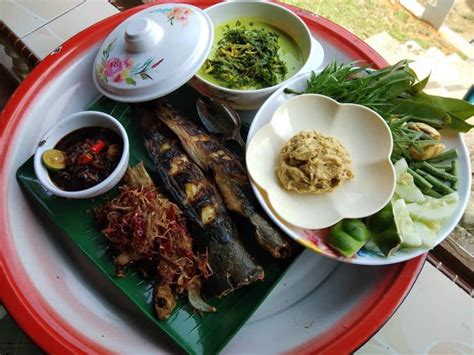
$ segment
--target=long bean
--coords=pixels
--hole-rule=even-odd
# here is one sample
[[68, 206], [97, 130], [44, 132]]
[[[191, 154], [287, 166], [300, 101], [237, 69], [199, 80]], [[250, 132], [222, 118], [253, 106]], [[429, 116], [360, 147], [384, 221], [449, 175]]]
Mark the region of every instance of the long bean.
[[416, 172], [420, 175], [426, 179], [427, 175], [428, 177], [429, 175], [430, 174], [421, 169], [416, 169]]
[[429, 163], [425, 161], [421, 164], [421, 168], [430, 174], [445, 181], [454, 182], [458, 180], [456, 176], [448, 173], [443, 170], [435, 168]]
[[413, 176], [415, 184], [421, 189], [423, 190], [426, 189], [430, 189], [432, 188], [432, 184], [430, 183], [422, 176], [415, 171], [410, 168], [408, 168], [408, 173], [409, 173]]
[[[432, 163], [430, 162], [429, 164], [438, 169], [447, 170], [451, 170], [452, 166], [451, 167], [451, 162], [445, 161], [447, 162]], [[410, 162], [409, 164], [410, 168], [414, 169], [418, 168], [422, 168], [422, 162]]]
[[455, 176], [457, 177], [457, 181], [452, 183], [452, 188], [457, 191], [459, 189], [460, 181], [459, 179], [460, 175], [459, 171], [460, 169], [459, 161], [456, 159], [451, 162], [452, 167], [451, 169], [451, 173]]
[[433, 185], [433, 190], [435, 190], [440, 193], [444, 195], [454, 192], [454, 190], [447, 186], [448, 185], [443, 184], [443, 182], [432, 176], [428, 174], [425, 178], [428, 181]]
[[442, 196], [441, 194], [437, 192], [432, 189], [423, 189], [421, 190], [424, 195], [427, 195], [436, 198], [441, 198]]
[[448, 171], [452, 169], [451, 162], [441, 162], [437, 163], [429, 163], [434, 167], [440, 169], [446, 170]]
[[440, 162], [450, 159], [458, 158], [457, 157], [457, 153], [455, 149], [451, 149], [449, 150], [444, 152], [430, 159], [426, 160], [426, 162], [432, 163], [437, 162], [435, 163]]

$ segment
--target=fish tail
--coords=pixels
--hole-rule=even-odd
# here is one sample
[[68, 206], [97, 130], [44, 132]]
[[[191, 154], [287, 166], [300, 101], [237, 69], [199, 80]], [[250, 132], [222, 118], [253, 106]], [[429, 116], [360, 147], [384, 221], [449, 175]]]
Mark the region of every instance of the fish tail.
[[166, 319], [169, 317], [176, 305], [175, 295], [173, 293], [169, 285], [156, 285], [154, 291], [155, 311], [159, 319], [162, 320]]
[[197, 311], [211, 313], [216, 312], [216, 308], [206, 303], [203, 299], [201, 295], [201, 283], [198, 279], [198, 281], [192, 282], [188, 287], [188, 298], [189, 302]]
[[257, 241], [262, 248], [268, 252], [275, 258], [282, 259], [290, 257], [293, 253], [293, 249], [289, 242], [265, 219], [261, 215], [257, 213], [253, 213], [250, 217], [251, 223], [255, 226], [256, 230], [256, 237]]

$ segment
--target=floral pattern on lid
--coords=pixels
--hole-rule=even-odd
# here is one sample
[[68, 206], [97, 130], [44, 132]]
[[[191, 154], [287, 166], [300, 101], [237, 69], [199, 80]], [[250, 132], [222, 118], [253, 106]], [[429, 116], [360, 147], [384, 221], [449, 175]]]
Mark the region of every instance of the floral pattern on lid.
[[164, 58], [156, 60], [152, 57], [148, 59], [143, 63], [134, 64], [133, 59], [129, 56], [122, 59], [117, 57], [109, 58], [116, 39], [115, 39], [102, 51], [102, 59], [100, 63], [97, 67], [97, 73], [101, 81], [106, 82], [113, 79], [113, 82], [118, 83], [124, 82], [128, 85], [136, 86], [138, 79], [145, 80], [153, 80], [153, 77], [149, 74], [163, 62]]
[[168, 22], [172, 25], [175, 23], [172, 21], [176, 21], [180, 23], [185, 27], [188, 23], [188, 18], [191, 13], [191, 10], [187, 8], [183, 7], [175, 7], [172, 11], [167, 14]]
[[190, 8], [186, 7], [178, 6], [173, 8], [162, 8], [149, 11], [149, 13], [159, 13], [165, 15], [169, 24], [173, 26], [175, 21], [181, 23], [182, 26], [186, 26], [189, 20], [189, 16], [194, 12]]

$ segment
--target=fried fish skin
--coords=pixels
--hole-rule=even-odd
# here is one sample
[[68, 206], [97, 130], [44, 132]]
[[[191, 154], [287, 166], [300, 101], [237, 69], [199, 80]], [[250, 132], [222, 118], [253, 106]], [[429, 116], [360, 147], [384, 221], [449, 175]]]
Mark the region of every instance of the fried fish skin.
[[153, 102], [156, 115], [176, 134], [187, 153], [204, 171], [211, 172], [228, 209], [237, 213], [248, 219], [254, 226], [256, 230], [256, 238], [261, 247], [271, 254], [275, 258], [285, 258], [292, 255], [293, 247], [291, 243], [257, 211], [255, 199], [252, 192], [247, 172], [237, 157], [230, 151], [217, 139], [169, 104], [161, 100], [157, 100]]
[[220, 297], [224, 296], [236, 289], [263, 279], [264, 275], [262, 267], [258, 265], [244, 248], [238, 239], [236, 230], [215, 187], [205, 177], [199, 167], [190, 160], [177, 141], [170, 138], [162, 133], [158, 124], [152, 124], [148, 123], [144, 132], [144, 140], [145, 146], [169, 195], [178, 203], [186, 217], [196, 224], [202, 231], [200, 241], [208, 250], [209, 257], [208, 261], [213, 273], [206, 282], [208, 291], [213, 295]]

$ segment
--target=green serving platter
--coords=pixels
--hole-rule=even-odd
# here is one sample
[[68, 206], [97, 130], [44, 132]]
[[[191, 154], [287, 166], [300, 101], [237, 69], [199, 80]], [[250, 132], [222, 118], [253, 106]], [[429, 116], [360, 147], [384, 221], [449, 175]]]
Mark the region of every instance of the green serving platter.
[[[186, 299], [180, 299], [169, 320], [161, 321], [155, 317], [152, 299], [153, 284], [132, 269], [124, 278], [115, 277], [115, 267], [112, 257], [108, 251], [106, 239], [95, 225], [93, 213], [94, 208], [118, 193], [117, 187], [106, 195], [94, 199], [80, 200], [65, 199], [51, 194], [42, 187], [35, 175], [32, 157], [17, 170], [17, 178], [23, 190], [43, 213], [44, 219], [58, 227], [58, 233], [66, 234], [113, 284], [130, 298], [143, 313], [156, 324], [157, 330], [165, 333], [187, 352], [193, 354], [214, 354], [220, 351], [246, 322], [285, 273], [294, 259], [284, 260], [275, 260], [259, 248], [254, 241], [252, 228], [239, 220], [237, 224], [243, 241], [249, 251], [264, 268], [265, 280], [238, 290], [222, 299], [212, 298], [207, 301], [218, 309], [214, 314], [199, 314], [190, 307]], [[120, 103], [101, 97], [86, 109], [111, 114], [122, 123], [128, 133], [130, 144], [130, 165], [133, 166], [142, 160], [155, 182], [159, 185], [156, 173], [143, 144], [143, 140], [135, 114], [133, 105]], [[194, 104], [197, 95], [192, 89], [185, 87], [167, 97], [171, 103], [180, 103], [179, 107], [191, 115], [195, 115]]]

